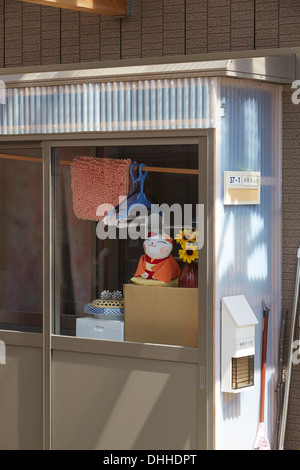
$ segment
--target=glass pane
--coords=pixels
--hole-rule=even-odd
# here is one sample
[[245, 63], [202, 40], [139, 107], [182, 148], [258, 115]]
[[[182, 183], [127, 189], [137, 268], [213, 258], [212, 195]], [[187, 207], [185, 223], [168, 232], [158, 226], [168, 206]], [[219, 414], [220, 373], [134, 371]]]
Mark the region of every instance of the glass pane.
[[[198, 196], [198, 181], [197, 172], [190, 174], [154, 171], [158, 168], [198, 169], [198, 147], [194, 145], [180, 145], [138, 146], [137, 145], [89, 148], [58, 148], [53, 151], [55, 170], [56, 281], [56, 308], [55, 333], [60, 334], [105, 339], [166, 344], [175, 344], [197, 347], [197, 288], [177, 288], [179, 271], [185, 266], [194, 267], [197, 275], [197, 258], [191, 263], [183, 262], [180, 256], [181, 245], [173, 239], [182, 227], [177, 225], [177, 221], [171, 211], [169, 234], [174, 243], [160, 241], [173, 257], [177, 272], [176, 278], [171, 282], [154, 279], [145, 287], [145, 277], [135, 275], [142, 258], [149, 253], [144, 251], [145, 232], [137, 230], [134, 238], [127, 227], [109, 227], [108, 234], [99, 228], [100, 221], [91, 220], [93, 216], [86, 215], [87, 193], [102, 186], [100, 192], [113, 191], [111, 186], [95, 179], [93, 171], [93, 161], [107, 159], [107, 164], [115, 159], [145, 164], [150, 169], [147, 173], [144, 188], [146, 197], [150, 202], [171, 207], [175, 204], [181, 209], [189, 205], [194, 220]], [[73, 175], [70, 163], [77, 157], [91, 157], [91, 167]], [[163, 295], [157, 284], [166, 288]], [[158, 318], [154, 315], [163, 310], [164, 314]], [[143, 285], [136, 285], [136, 277]], [[176, 329], [173, 336], [167, 332]], [[177, 326], [171, 325], [176, 317]], [[78, 213], [78, 203], [82, 212]]]
[[0, 328], [4, 329], [34, 332], [41, 332], [42, 328], [43, 282], [43, 262], [42, 230], [43, 224], [42, 195], [42, 162], [40, 149], [31, 149], [5, 150], [1, 149], [0, 154], [0, 222], [1, 226], [0, 237]]

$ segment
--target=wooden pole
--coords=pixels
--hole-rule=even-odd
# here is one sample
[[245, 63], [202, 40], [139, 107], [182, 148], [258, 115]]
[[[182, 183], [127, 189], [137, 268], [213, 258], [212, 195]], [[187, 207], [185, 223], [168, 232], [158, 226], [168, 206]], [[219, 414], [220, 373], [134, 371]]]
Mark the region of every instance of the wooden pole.
[[[144, 171], [164, 173], [182, 174], [193, 175], [198, 175], [198, 169], [192, 169], [172, 168], [156, 167], [148, 166], [144, 166], [143, 169]], [[0, 159], [5, 159], [23, 161], [42, 163], [42, 158], [36, 157], [30, 157], [4, 154], [0, 154]], [[71, 165], [73, 161], [65, 160], [60, 160], [58, 164], [65, 165]]]

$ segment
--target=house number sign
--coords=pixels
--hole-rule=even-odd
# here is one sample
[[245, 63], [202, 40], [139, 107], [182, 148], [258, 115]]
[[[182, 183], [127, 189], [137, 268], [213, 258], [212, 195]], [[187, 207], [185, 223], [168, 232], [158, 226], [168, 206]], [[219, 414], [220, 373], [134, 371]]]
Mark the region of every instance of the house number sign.
[[260, 191], [261, 181], [260, 172], [249, 171], [232, 171], [224, 171], [224, 205], [233, 205], [260, 204]]

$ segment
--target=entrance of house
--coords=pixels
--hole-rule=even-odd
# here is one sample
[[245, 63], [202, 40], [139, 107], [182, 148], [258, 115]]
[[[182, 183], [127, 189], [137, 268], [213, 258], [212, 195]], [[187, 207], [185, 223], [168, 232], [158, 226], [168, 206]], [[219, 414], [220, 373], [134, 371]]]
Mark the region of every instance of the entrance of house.
[[[6, 345], [6, 363], [0, 366], [0, 412], [4, 422], [0, 432], [0, 449], [209, 449], [213, 448], [213, 210], [213, 130], [180, 131], [92, 134], [82, 134], [55, 136], [55, 140], [40, 137], [35, 140], [3, 141], [0, 150], [0, 173], [1, 183], [0, 206], [0, 338]], [[199, 226], [203, 241], [194, 259], [198, 276], [198, 288], [154, 287], [136, 285], [131, 281], [143, 251], [143, 237], [121, 236], [118, 228], [112, 237], [99, 237], [98, 222], [84, 217], [75, 210], [76, 196], [71, 165], [75, 158], [84, 156], [94, 160], [129, 160], [148, 167], [145, 183], [145, 193], [155, 204], [180, 207], [203, 208]], [[88, 309], [104, 293], [118, 292], [125, 301], [124, 317], [118, 324], [120, 337], [112, 339], [104, 324]], [[178, 236], [182, 232], [173, 220], [171, 224], [173, 244], [172, 254], [181, 269], [184, 263]], [[100, 183], [89, 175], [90, 192]], [[176, 311], [181, 302], [180, 316]]]

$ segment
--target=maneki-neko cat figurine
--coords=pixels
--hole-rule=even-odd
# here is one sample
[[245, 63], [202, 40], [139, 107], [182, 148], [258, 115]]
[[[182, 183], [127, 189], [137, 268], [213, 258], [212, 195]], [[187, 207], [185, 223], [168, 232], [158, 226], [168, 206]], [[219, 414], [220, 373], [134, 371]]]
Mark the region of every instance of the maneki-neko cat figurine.
[[167, 235], [150, 232], [144, 242], [143, 246], [145, 254], [140, 257], [136, 272], [132, 281], [137, 278], [143, 278], [143, 279], [160, 281], [167, 284], [173, 280], [178, 278], [181, 270], [178, 264], [172, 255], [173, 246], [174, 242], [172, 238]]

